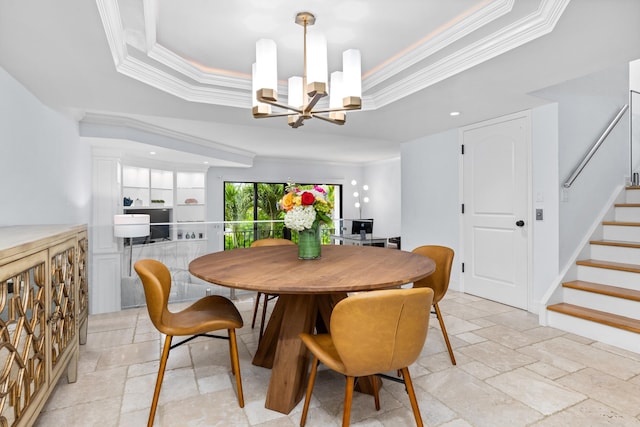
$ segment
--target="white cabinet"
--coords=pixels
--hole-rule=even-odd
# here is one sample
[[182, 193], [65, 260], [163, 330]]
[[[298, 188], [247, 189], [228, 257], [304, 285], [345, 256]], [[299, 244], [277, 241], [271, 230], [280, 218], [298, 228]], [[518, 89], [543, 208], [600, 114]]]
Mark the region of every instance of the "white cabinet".
[[[204, 224], [206, 217], [206, 201], [205, 172], [199, 171], [175, 171], [125, 165], [122, 169], [122, 196], [133, 201], [131, 205], [123, 207], [125, 212], [135, 209], [163, 206], [172, 212], [170, 221], [166, 220], [160, 222], [176, 222], [177, 226], [171, 228], [170, 239], [206, 239], [206, 228]], [[163, 201], [163, 204], [153, 203], [155, 201]]]
[[203, 223], [205, 220], [205, 209], [206, 205], [205, 194], [205, 174], [202, 172], [177, 172], [176, 177], [176, 203], [175, 218], [178, 223], [177, 230], [177, 238], [202, 239], [206, 237], [205, 233], [206, 229]]
[[131, 207], [145, 207], [154, 205], [154, 201], [161, 200], [164, 205], [169, 206], [173, 206], [174, 196], [174, 175], [173, 171], [162, 170], [130, 166], [123, 166], [122, 188], [123, 198], [128, 198], [134, 201]]
[[155, 201], [159, 201], [165, 205], [170, 206], [174, 205], [174, 192], [173, 173], [172, 171], [158, 170], [151, 169], [150, 172], [151, 181], [150, 186], [150, 196], [151, 204], [153, 205]]
[[150, 192], [149, 194], [150, 183], [149, 168], [140, 168], [128, 166], [123, 166], [122, 171], [122, 181], [123, 185], [122, 192], [124, 198], [128, 198], [134, 201], [134, 204], [142, 206], [148, 206], [150, 202]]

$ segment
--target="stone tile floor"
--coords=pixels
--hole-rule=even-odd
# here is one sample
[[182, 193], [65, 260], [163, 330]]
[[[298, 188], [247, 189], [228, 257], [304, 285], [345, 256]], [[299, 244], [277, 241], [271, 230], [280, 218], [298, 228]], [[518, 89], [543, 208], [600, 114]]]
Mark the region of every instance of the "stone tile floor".
[[[640, 426], [640, 355], [539, 325], [537, 315], [450, 290], [441, 305], [458, 364], [451, 364], [436, 318], [432, 316], [429, 333], [421, 358], [410, 368], [425, 425], [453, 427], [484, 426], [545, 426]], [[69, 385], [63, 376], [38, 419], [35, 426], [146, 426], [161, 347], [160, 338], [143, 307], [113, 313], [90, 316], [87, 345], [81, 346], [78, 381]], [[199, 339], [174, 350], [170, 355], [155, 422], [155, 426], [299, 426], [302, 402], [288, 415], [264, 409], [264, 400], [270, 371], [250, 364], [257, 344], [257, 329], [250, 328], [254, 294], [245, 294], [238, 297], [237, 303], [246, 325], [238, 331], [241, 369], [245, 396], [245, 408], [238, 408], [229, 362], [227, 344], [219, 340]], [[356, 393], [353, 403], [351, 426], [415, 426], [407, 396], [401, 384], [385, 381], [381, 390], [381, 411], [375, 412], [372, 397]], [[333, 372], [325, 369], [319, 372], [306, 426], [339, 426], [341, 422], [344, 379]]]

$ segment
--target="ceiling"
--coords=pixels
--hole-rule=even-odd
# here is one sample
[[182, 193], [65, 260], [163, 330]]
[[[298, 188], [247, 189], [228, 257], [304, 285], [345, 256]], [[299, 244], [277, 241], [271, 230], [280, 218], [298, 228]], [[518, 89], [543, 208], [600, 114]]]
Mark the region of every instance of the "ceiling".
[[[44, 103], [79, 120], [81, 134], [98, 145], [121, 149], [136, 157], [146, 157], [152, 148], [163, 159], [223, 166], [250, 166], [256, 157], [321, 158], [326, 161], [368, 163], [400, 156], [400, 143], [550, 102], [534, 95], [548, 88], [640, 58], [640, 2], [633, 0], [406, 0], [393, 2], [377, 0], [240, 0], [223, 2], [208, 0], [57, 0], [0, 0], [0, 65]], [[327, 37], [329, 72], [341, 69], [341, 52], [356, 47], [362, 54], [363, 110], [349, 113], [344, 127], [309, 119], [300, 129], [291, 129], [284, 118], [254, 119], [251, 114], [251, 65], [255, 60], [255, 42], [261, 38], [273, 38], [278, 46], [278, 76], [283, 85], [278, 91], [284, 99], [286, 78], [302, 73], [302, 28], [294, 23], [296, 12], [311, 11], [318, 19], [310, 31], [322, 31]], [[458, 111], [462, 114], [452, 117], [450, 111]]]

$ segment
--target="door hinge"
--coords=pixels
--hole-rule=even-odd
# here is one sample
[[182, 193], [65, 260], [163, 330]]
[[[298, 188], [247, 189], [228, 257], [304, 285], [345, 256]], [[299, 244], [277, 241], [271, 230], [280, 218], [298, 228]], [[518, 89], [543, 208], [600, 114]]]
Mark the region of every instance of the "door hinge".
[[464, 155], [464, 144], [462, 144], [461, 147], [461, 155]]
[[464, 203], [462, 204], [461, 205], [461, 213], [464, 214], [465, 212], [465, 207]]
[[465, 266], [464, 262], [461, 263], [462, 269], [462, 273], [466, 272], [465, 271]]

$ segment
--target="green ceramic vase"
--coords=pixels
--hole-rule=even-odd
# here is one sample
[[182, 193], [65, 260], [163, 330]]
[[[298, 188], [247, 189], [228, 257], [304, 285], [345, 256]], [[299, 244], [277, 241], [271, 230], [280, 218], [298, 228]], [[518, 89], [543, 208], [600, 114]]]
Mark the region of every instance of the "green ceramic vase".
[[320, 236], [319, 227], [317, 226], [308, 229], [302, 230], [298, 232], [298, 259], [316, 259], [320, 258], [321, 252]]

